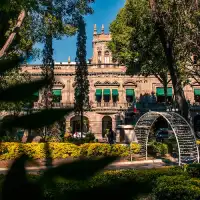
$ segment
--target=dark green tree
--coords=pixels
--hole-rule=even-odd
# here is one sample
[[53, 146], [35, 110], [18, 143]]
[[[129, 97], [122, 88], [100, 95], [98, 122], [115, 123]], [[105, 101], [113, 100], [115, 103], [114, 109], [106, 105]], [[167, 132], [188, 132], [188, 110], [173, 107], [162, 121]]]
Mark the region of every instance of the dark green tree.
[[[47, 1], [23, 0], [20, 1], [16, 0], [11, 1], [1, 1], [0, 4], [0, 49], [0, 57], [4, 56], [5, 57], [20, 56], [24, 58], [35, 57], [39, 55], [37, 49], [33, 48], [33, 45], [38, 42], [45, 44], [45, 47], [43, 53], [43, 61], [45, 68], [45, 74], [48, 70], [48, 75], [52, 75], [52, 84], [53, 82], [53, 78], [52, 67], [54, 63], [53, 58], [52, 39], [60, 39], [64, 36], [70, 36], [75, 34], [77, 29], [74, 22], [74, 18], [76, 17], [76, 13], [80, 13], [80, 12], [84, 15], [92, 12], [92, 10], [88, 4], [94, 1], [84, 0], [52, 0]], [[19, 71], [15, 70], [16, 75], [12, 78], [19, 76]], [[9, 71], [6, 76], [9, 76]], [[52, 5], [48, 4], [51, 3]]]
[[171, 79], [168, 74], [168, 70], [164, 52], [162, 51], [162, 47], [158, 37], [155, 35], [145, 0], [135, 3], [128, 1], [123, 9], [121, 9], [116, 18], [110, 25], [110, 31], [112, 35], [112, 41], [107, 45], [113, 53], [114, 60], [126, 65], [127, 67], [127, 74], [132, 75], [142, 75], [146, 77], [152, 75], [154, 75], [162, 84], [164, 88], [165, 103], [167, 99], [167, 87]]
[[[188, 117], [188, 105], [182, 88], [188, 83], [187, 77], [188, 71], [185, 70], [187, 66], [191, 64], [191, 56], [198, 48], [193, 44], [198, 44], [197, 36], [199, 36], [197, 21], [199, 15], [198, 12], [198, 1], [175, 1], [171, 0], [167, 1], [145, 0], [127, 0], [124, 8], [120, 12], [116, 20], [111, 24], [112, 41], [109, 48], [112, 50], [114, 59], [128, 66], [128, 68], [135, 68], [131, 71], [148, 71], [155, 75], [159, 73], [159, 78], [165, 79], [165, 85], [171, 79], [174, 91], [176, 102], [182, 115], [187, 119]], [[170, 77], [166, 82], [167, 73], [169, 73]]]
[[79, 15], [77, 18], [78, 29], [77, 38], [77, 43], [76, 62], [76, 66], [75, 85], [75, 100], [74, 98], [75, 104], [75, 112], [81, 115], [81, 135], [82, 137], [84, 122], [83, 118], [84, 116], [84, 111], [89, 109], [89, 95], [88, 97], [89, 91], [88, 68], [86, 58], [86, 38], [87, 40], [86, 31], [86, 25], [84, 19], [82, 15]]

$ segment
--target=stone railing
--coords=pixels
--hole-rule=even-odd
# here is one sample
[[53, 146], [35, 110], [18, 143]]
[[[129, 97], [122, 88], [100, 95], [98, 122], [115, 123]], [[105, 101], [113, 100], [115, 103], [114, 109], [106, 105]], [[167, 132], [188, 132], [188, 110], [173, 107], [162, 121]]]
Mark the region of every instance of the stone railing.
[[98, 103], [93, 103], [92, 106], [92, 108], [127, 108], [130, 106], [126, 103], [122, 103], [112, 102], [96, 102]]
[[[52, 107], [55, 108], [73, 108], [74, 106], [74, 104], [72, 103], [67, 103], [55, 102], [57, 103], [53, 103]], [[35, 102], [33, 108], [36, 109], [42, 109], [44, 107], [43, 104], [39, 103], [40, 102]]]

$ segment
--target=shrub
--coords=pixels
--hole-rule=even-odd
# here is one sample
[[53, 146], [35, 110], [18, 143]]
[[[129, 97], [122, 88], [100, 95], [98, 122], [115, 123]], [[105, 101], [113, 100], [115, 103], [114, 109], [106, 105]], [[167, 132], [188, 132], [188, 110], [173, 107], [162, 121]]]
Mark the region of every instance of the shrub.
[[26, 144], [21, 144], [21, 151], [24, 152], [30, 157], [34, 159], [41, 159], [45, 158], [45, 144], [43, 143], [24, 143]]
[[200, 196], [200, 188], [198, 187], [194, 184], [194, 180], [188, 178], [188, 176], [181, 175], [179, 176], [163, 176], [158, 178], [156, 182], [156, 186], [153, 191], [155, 191], [154, 192], [156, 199], [161, 200], [165, 199], [176, 200], [193, 200]]
[[[0, 152], [1, 152], [0, 156], [0, 160], [11, 160], [16, 158], [21, 154], [24, 152], [29, 156], [32, 158], [37, 159], [42, 159], [46, 157], [45, 152], [45, 143], [28, 143], [24, 144], [20, 143], [1, 143], [0, 146]], [[80, 156], [80, 151], [79, 147], [73, 144], [69, 143], [49, 143], [49, 145], [50, 153], [53, 159], [60, 158], [66, 158], [70, 156], [75, 157], [76, 157]]]
[[190, 164], [189, 166], [188, 164], [186, 170], [188, 174], [192, 177], [200, 177], [200, 164]]
[[133, 142], [130, 144], [130, 147], [131, 153], [135, 154], [139, 153], [140, 149], [141, 149], [141, 145], [137, 143]]
[[111, 145], [111, 156], [115, 156], [126, 157], [129, 155], [129, 147], [127, 145], [113, 144], [115, 145]]
[[[126, 146], [118, 144], [111, 145], [107, 144], [95, 143], [86, 143], [79, 146], [71, 143], [63, 143], [51, 142], [49, 143], [50, 155], [53, 159], [67, 158], [70, 157], [74, 157], [76, 158], [81, 156], [82, 157], [104, 156], [114, 156], [125, 157], [129, 155], [129, 148]], [[16, 158], [24, 152], [29, 156], [34, 159], [42, 159], [46, 157], [45, 152], [45, 143], [24, 143], [26, 144], [20, 143], [11, 142], [0, 143], [0, 160], [11, 160]]]
[[80, 147], [80, 156], [87, 157], [88, 155], [88, 149], [91, 144], [89, 143], [84, 143], [86, 144], [82, 144]]
[[88, 146], [87, 155], [88, 157], [99, 156], [109, 156], [111, 153], [111, 145], [107, 144], [93, 143], [92, 143]]
[[22, 152], [21, 144], [20, 143], [10, 142], [5, 142], [4, 144], [4, 142], [0, 144], [0, 160], [9, 160], [14, 159], [18, 157], [19, 157]]
[[162, 156], [166, 155], [168, 152], [168, 145], [163, 143], [153, 141], [153, 143], [152, 141], [149, 145], [151, 149], [152, 147], [152, 149], [154, 153], [158, 153]]
[[107, 144], [95, 143], [85, 143], [87, 144], [82, 144], [80, 147], [80, 152], [81, 156], [93, 157], [94, 156], [118, 156], [125, 157], [129, 155], [129, 150], [128, 146], [126, 146], [118, 144], [111, 145]]
[[65, 137], [64, 140], [66, 142], [68, 142], [79, 145], [81, 144], [88, 143], [94, 143], [95, 141], [95, 137], [93, 133], [88, 132], [85, 136], [84, 138], [76, 138], [72, 137], [71, 133], [68, 137]]
[[[165, 175], [172, 176], [177, 174], [169, 170], [163, 168], [161, 169], [139, 170], [123, 170], [107, 171], [99, 173], [90, 179], [86, 181], [71, 181], [57, 180], [56, 187], [52, 188], [46, 188], [45, 195], [46, 193], [45, 200], [50, 198], [55, 199], [55, 195], [56, 193], [61, 195], [64, 194], [72, 194], [74, 198], [72, 199], [77, 199], [84, 198], [88, 196], [88, 191], [90, 195], [89, 200], [96, 194], [98, 199], [104, 198], [110, 196], [114, 196], [117, 190], [121, 190], [123, 194], [123, 198], [125, 198], [128, 191], [134, 197], [143, 194], [147, 194], [152, 193], [152, 191], [155, 186], [156, 181], [158, 177]], [[103, 188], [103, 190], [94, 190], [99, 187]], [[82, 193], [83, 190], [87, 191]], [[69, 200], [71, 198], [68, 196]], [[135, 197], [131, 199], [136, 199]], [[97, 193], [93, 192], [96, 191]]]
[[[52, 186], [48, 184], [44, 185], [45, 190], [44, 192], [45, 196], [44, 199], [61, 199], [66, 199], [66, 195], [68, 199], [79, 199], [83, 198], [83, 199], [87, 198], [92, 199], [96, 195], [98, 195], [97, 199], [104, 198], [110, 196], [116, 197], [116, 193], [119, 191], [123, 194], [123, 198], [128, 199], [125, 198], [127, 193], [131, 194], [132, 198], [130, 199], [138, 199], [134, 197], [144, 194], [151, 194], [154, 188], [158, 178], [164, 176], [184, 175], [183, 171], [181, 172], [175, 172], [165, 168], [160, 169], [132, 170], [121, 170], [107, 171], [101, 172], [97, 174], [93, 177], [84, 181], [65, 180], [65, 179], [56, 178], [55, 182]], [[38, 175], [28, 175], [28, 179], [33, 182], [37, 181], [41, 177]], [[4, 176], [0, 176], [0, 190], [1, 186]], [[101, 187], [101, 189], [97, 189], [95, 188]], [[61, 195], [65, 195], [65, 198], [63, 196]], [[88, 197], [88, 193], [90, 196]]]
[[95, 135], [93, 133], [89, 132], [88, 132], [85, 137], [84, 140], [85, 138], [85, 142], [89, 143], [90, 142], [94, 142], [95, 138]]
[[80, 155], [80, 150], [78, 146], [70, 143], [50, 143], [49, 146], [51, 153], [51, 155], [53, 159], [60, 158], [75, 157], [79, 157]]

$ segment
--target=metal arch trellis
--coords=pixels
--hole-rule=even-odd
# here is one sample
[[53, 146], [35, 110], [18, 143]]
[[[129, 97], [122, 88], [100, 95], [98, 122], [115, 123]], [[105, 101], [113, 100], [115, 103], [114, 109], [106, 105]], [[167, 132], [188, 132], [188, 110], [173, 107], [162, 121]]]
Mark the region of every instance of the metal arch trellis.
[[147, 160], [147, 147], [149, 134], [152, 127], [156, 120], [161, 116], [166, 120], [171, 127], [174, 133], [177, 142], [178, 148], [178, 161], [180, 166], [184, 161], [187, 157], [188, 158], [194, 162], [198, 162], [199, 164], [199, 151], [196, 142], [195, 135], [193, 130], [189, 124], [183, 117], [178, 114], [174, 112], [148, 112], [141, 116], [137, 122], [135, 126], [135, 133], [139, 144], [141, 144], [141, 153], [145, 155]]

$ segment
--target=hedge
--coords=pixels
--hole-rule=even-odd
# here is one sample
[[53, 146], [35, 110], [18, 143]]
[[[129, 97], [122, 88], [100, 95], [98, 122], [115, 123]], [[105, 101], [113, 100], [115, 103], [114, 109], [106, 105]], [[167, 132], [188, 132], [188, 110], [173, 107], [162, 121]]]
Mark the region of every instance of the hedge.
[[[129, 155], [130, 151], [129, 147], [124, 145], [116, 144], [113, 145], [96, 143], [89, 143], [83, 144], [79, 146], [71, 143], [55, 143], [51, 142], [53, 143], [48, 143], [50, 151], [50, 154], [53, 159], [59, 159], [71, 157], [77, 158], [80, 157], [106, 156], [116, 156], [125, 157]], [[0, 143], [0, 160], [12, 160], [16, 158], [24, 152], [29, 156], [34, 159], [42, 159], [46, 157], [45, 150], [45, 143], [24, 143], [6, 142], [2, 142], [4, 143]], [[132, 148], [138, 149], [138, 144], [134, 144], [133, 143]]]
[[174, 168], [162, 168], [158, 169], [134, 170], [122, 170], [108, 171], [102, 172], [96, 175], [87, 181], [75, 181], [57, 180], [56, 187], [50, 188], [47, 186], [45, 190], [45, 199], [61, 199], [62, 195], [66, 195], [68, 199], [85, 199], [89, 200], [98, 199], [139, 199], [141, 198], [137, 198], [141, 196], [145, 197], [144, 199], [148, 199], [147, 197], [152, 196], [157, 197], [154, 199], [161, 200], [190, 200], [194, 199], [200, 195], [200, 180], [195, 178], [195, 179], [189, 177], [187, 173], [180, 168], [172, 169]]
[[200, 197], [200, 189], [199, 185], [200, 180], [198, 179], [191, 179], [187, 177], [189, 176], [180, 175], [178, 176], [164, 176], [160, 177], [157, 179], [156, 186], [153, 191], [154, 191], [154, 194], [157, 200], [163, 200], [167, 199], [174, 200], [194, 200]]
[[[143, 194], [147, 195], [152, 193], [158, 178], [164, 176], [184, 175], [184, 172], [180, 170], [179, 171], [175, 171], [165, 168], [160, 169], [138, 170], [125, 170], [107, 171], [101, 172], [97, 174], [89, 180], [81, 181], [66, 180], [57, 178], [52, 186], [49, 184], [49, 179], [44, 188], [45, 199], [67, 199], [61, 197], [66, 196], [68, 200], [77, 199], [85, 199], [89, 200], [98, 199], [111, 199], [109, 198], [117, 199], [131, 199], [127, 196], [131, 194], [131, 197], [137, 197], [139, 195]], [[29, 175], [29, 180], [36, 182], [39, 178], [39, 175]], [[2, 183], [3, 176], [0, 176], [0, 183]], [[131, 198], [132, 199], [136, 198]]]

